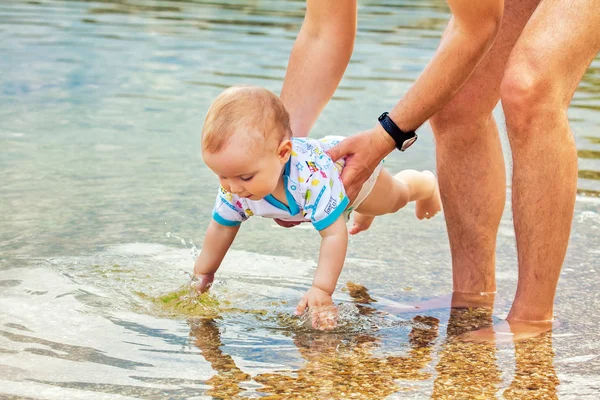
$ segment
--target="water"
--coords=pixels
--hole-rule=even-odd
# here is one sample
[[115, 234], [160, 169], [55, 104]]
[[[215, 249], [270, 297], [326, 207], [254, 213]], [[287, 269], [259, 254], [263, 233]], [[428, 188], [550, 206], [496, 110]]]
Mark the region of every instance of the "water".
[[[291, 314], [296, 303], [311, 282], [319, 240], [313, 229], [284, 230], [268, 220], [254, 219], [245, 225], [220, 271], [204, 320], [155, 301], [185, 285], [210, 214], [217, 181], [200, 160], [198, 132], [210, 101], [226, 86], [245, 83], [261, 85], [279, 93], [289, 53], [302, 20], [304, 1], [48, 1], [0, 1], [0, 208], [0, 392], [4, 397], [58, 399], [195, 398], [337, 398], [480, 398], [500, 397], [595, 398], [600, 386], [600, 336], [597, 332], [600, 219], [600, 59], [595, 60], [581, 83], [569, 112], [579, 151], [580, 181], [571, 243], [557, 292], [556, 315], [562, 324], [553, 334], [516, 344], [479, 345], [456, 342], [455, 337], [472, 326], [482, 326], [506, 317], [516, 285], [516, 255], [508, 205], [500, 229], [498, 241], [498, 291], [494, 315], [478, 310], [389, 314], [392, 307], [450, 293], [450, 260], [443, 218], [418, 223], [411, 205], [394, 216], [379, 218], [368, 233], [351, 239], [348, 260], [333, 300], [342, 304], [341, 329], [327, 334], [313, 332]], [[315, 127], [312, 135], [349, 134], [371, 126], [374, 115], [395, 102], [430, 59], [449, 15], [444, 1], [360, 2], [358, 37], [355, 52], [342, 84]], [[431, 130], [424, 126], [418, 146], [390, 156], [385, 164], [393, 172], [405, 167], [435, 168]], [[346, 281], [365, 286], [374, 303], [346, 289]]]

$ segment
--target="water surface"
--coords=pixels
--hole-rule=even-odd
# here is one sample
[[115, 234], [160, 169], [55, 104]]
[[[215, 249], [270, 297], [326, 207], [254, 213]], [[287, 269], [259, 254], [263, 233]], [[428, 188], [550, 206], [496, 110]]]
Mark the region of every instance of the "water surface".
[[[258, 84], [279, 94], [290, 50], [303, 18], [304, 1], [184, 1], [116, 0], [96, 1], [0, 1], [0, 352], [0, 392], [4, 396], [51, 399], [200, 398], [494, 398], [595, 398], [600, 386], [600, 336], [597, 332], [600, 215], [600, 58], [591, 64], [568, 111], [579, 151], [579, 189], [571, 242], [556, 298], [556, 315], [563, 325], [553, 333], [519, 344], [475, 345], [455, 340], [463, 332], [501, 320], [507, 314], [516, 286], [516, 256], [510, 211], [508, 203], [498, 237], [497, 298], [493, 315], [483, 310], [439, 310], [400, 314], [390, 312], [393, 307], [450, 293], [450, 258], [443, 218], [418, 223], [412, 206], [377, 220], [370, 231], [351, 240], [348, 258], [334, 300], [342, 305], [342, 329], [329, 334], [314, 333], [290, 314], [311, 281], [320, 240], [312, 229], [281, 230], [270, 220], [254, 219], [245, 225], [220, 271], [214, 294], [219, 303], [198, 319], [170, 310], [154, 300], [184, 286], [210, 216], [217, 181], [199, 155], [199, 130], [209, 103], [223, 88], [236, 84]], [[450, 15], [443, 1], [360, 1], [357, 47], [341, 85], [311, 135], [350, 134], [372, 125], [373, 117], [396, 102], [427, 63]], [[393, 172], [405, 167], [434, 169], [433, 139], [428, 125], [424, 127], [418, 145], [389, 157], [385, 164]], [[346, 287], [347, 281], [365, 286], [369, 296], [358, 296]]]

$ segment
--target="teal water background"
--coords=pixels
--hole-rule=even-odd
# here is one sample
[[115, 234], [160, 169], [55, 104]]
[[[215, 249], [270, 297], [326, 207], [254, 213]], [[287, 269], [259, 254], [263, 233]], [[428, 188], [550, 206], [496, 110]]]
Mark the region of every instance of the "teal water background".
[[[446, 310], [421, 313], [439, 319], [436, 338], [426, 345], [427, 357], [410, 338], [411, 332], [430, 329], [413, 320], [414, 314], [384, 315], [387, 306], [447, 295], [451, 289], [449, 252], [443, 218], [417, 222], [411, 205], [394, 216], [379, 218], [370, 231], [351, 240], [348, 259], [335, 300], [348, 306], [346, 317], [352, 327], [336, 336], [313, 335], [281, 322], [310, 284], [319, 244], [318, 235], [310, 229], [283, 230], [270, 221], [255, 218], [244, 227], [221, 271], [215, 295], [246, 310], [267, 310], [264, 319], [248, 313], [230, 313], [198, 327], [184, 317], [168, 318], [141, 295], [155, 296], [177, 290], [186, 280], [210, 216], [217, 180], [201, 161], [198, 136], [208, 104], [222, 89], [235, 84], [258, 84], [280, 93], [290, 49], [302, 22], [304, 1], [182, 1], [118, 0], [96, 1], [0, 1], [0, 340], [0, 394], [36, 398], [205, 398], [252, 397], [266, 394], [257, 376], [269, 373], [291, 376], [318, 365], [323, 379], [306, 380], [312, 391], [321, 386], [325, 397], [341, 390], [324, 378], [342, 367], [320, 360], [315, 354], [328, 354], [335, 359], [383, 360], [394, 356], [415, 361], [399, 370], [423, 372], [416, 379], [379, 369], [392, 381], [373, 397], [451, 397], [445, 364], [448, 360], [448, 334], [454, 321]], [[600, 304], [597, 288], [600, 264], [600, 62], [595, 59], [575, 94], [569, 114], [579, 153], [580, 181], [572, 237], [557, 295], [556, 314], [562, 325], [546, 343], [546, 364], [554, 373], [539, 385], [565, 398], [593, 397], [600, 386], [600, 352], [597, 326]], [[424, 67], [434, 51], [450, 14], [443, 1], [374, 1], [359, 1], [359, 30], [354, 54], [340, 87], [310, 135], [351, 134], [372, 126], [374, 116], [393, 105]], [[496, 322], [507, 314], [516, 285], [516, 258], [509, 203], [498, 237]], [[509, 393], [529, 365], [519, 360], [519, 347], [500, 344], [487, 358], [493, 388], [462, 385], [466, 393]], [[385, 163], [390, 170], [435, 168], [432, 132], [426, 124], [418, 144], [405, 153], [392, 154]], [[358, 315], [347, 292], [341, 290], [347, 280], [365, 285], [378, 302], [371, 305], [382, 314]], [[292, 385], [295, 395], [309, 399], [309, 390]], [[355, 374], [360, 387], [374, 378]], [[240, 390], [222, 388], [215, 375]], [[372, 344], [365, 356], [364, 343]]]

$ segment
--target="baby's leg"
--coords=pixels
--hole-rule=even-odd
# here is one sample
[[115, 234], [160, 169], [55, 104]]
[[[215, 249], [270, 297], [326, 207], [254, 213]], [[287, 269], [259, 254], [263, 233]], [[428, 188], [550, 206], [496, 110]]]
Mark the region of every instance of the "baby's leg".
[[352, 235], [354, 235], [369, 228], [373, 221], [375, 216], [394, 212], [405, 205], [408, 197], [408, 187], [403, 184], [398, 184], [388, 171], [382, 169], [379, 174], [371, 191], [355, 211], [353, 217], [353, 225], [348, 232]]
[[348, 232], [350, 235], [354, 235], [360, 232], [368, 229], [372, 223], [375, 217], [374, 216], [366, 215], [360, 213], [356, 211], [353, 216], [353, 225]]
[[431, 218], [441, 210], [441, 200], [436, 177], [432, 172], [426, 170], [421, 172], [413, 170], [404, 170], [395, 175], [396, 179], [406, 182], [411, 187], [411, 196], [410, 201], [416, 201], [416, 215], [418, 219]]
[[387, 170], [382, 169], [377, 179], [373, 188], [369, 194], [356, 210], [360, 214], [368, 216], [377, 216], [395, 212], [406, 205], [410, 199], [411, 189], [405, 182], [394, 178]]
[[421, 172], [413, 170], [406, 170], [399, 173], [394, 177], [387, 171], [383, 168], [370, 194], [357, 209], [357, 212], [366, 216], [377, 216], [395, 212], [406, 205], [409, 201], [417, 201], [417, 216], [420, 220], [425, 217], [429, 218], [442, 209], [435, 176], [429, 171], [425, 171]]

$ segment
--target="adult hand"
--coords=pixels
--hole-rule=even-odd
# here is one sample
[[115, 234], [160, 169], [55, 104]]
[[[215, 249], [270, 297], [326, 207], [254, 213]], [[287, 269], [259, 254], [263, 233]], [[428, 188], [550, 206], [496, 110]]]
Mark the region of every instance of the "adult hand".
[[346, 138], [327, 152], [334, 162], [346, 156], [346, 162], [341, 176], [347, 196], [352, 204], [359, 192], [364, 182], [368, 179], [382, 159], [395, 149], [395, 142], [387, 132], [378, 124], [371, 129]]

